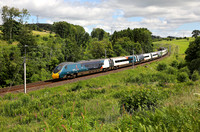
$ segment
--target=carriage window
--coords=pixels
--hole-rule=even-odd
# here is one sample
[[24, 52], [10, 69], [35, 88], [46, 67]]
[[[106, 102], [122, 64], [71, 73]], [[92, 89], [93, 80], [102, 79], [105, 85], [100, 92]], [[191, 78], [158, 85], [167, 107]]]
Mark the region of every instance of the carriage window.
[[66, 64], [65, 69], [67, 69], [67, 65]]

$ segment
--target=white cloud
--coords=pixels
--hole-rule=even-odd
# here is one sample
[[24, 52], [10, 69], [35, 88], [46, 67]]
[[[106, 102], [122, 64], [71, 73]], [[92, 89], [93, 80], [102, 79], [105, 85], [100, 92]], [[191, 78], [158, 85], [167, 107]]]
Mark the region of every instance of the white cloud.
[[[144, 27], [150, 29], [156, 35], [161, 35], [166, 36], [171, 35], [177, 35], [182, 36], [182, 31], [175, 30], [180, 26], [186, 23], [200, 22], [200, 1], [198, 0], [142, 0], [101, 0], [90, 2], [92, 1], [70, 0], [0, 0], [0, 7], [6, 5], [12, 7], [16, 7], [20, 9], [25, 8], [29, 11], [31, 15], [39, 15], [39, 18], [45, 18], [47, 23], [52, 23], [56, 21], [65, 21], [83, 26], [87, 31], [91, 31], [90, 27], [100, 27], [107, 31], [119, 30], [130, 27], [131, 28], [137, 28]], [[139, 17], [143, 19], [135, 21], [129, 19], [129, 18]], [[193, 30], [191, 27], [191, 31], [184, 32], [188, 35]]]

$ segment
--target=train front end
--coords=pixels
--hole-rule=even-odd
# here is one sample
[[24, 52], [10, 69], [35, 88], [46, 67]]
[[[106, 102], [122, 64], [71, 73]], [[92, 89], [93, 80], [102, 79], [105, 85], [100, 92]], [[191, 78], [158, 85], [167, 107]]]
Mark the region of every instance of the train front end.
[[65, 64], [60, 63], [62, 64], [60, 64], [53, 70], [52, 74], [52, 78], [55, 79], [59, 79], [60, 77], [60, 73], [64, 65]]

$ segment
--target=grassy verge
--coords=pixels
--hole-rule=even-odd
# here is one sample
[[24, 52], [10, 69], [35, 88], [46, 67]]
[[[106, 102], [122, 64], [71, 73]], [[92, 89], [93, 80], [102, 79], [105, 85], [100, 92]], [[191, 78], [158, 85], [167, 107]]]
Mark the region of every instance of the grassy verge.
[[[174, 53], [174, 48], [173, 48], [171, 56], [166, 58], [159, 62], [155, 62], [129, 70], [123, 71], [119, 73], [112, 74], [74, 83], [52, 88], [48, 88], [32, 92], [25, 95], [23, 93], [15, 94], [8, 94], [2, 98], [0, 98], [0, 130], [3, 131], [198, 131], [200, 126], [199, 103], [200, 81], [192, 81], [188, 78], [192, 75], [188, 71], [188, 69], [182, 65], [183, 57], [176, 57]], [[187, 46], [178, 43], [174, 45], [180, 45], [180, 51], [184, 53], [182, 48], [188, 47]]]

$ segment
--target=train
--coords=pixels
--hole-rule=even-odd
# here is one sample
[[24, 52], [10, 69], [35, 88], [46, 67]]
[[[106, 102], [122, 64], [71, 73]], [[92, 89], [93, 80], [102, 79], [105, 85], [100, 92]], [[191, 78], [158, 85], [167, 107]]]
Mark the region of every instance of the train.
[[159, 48], [159, 50], [155, 52], [141, 54], [137, 55], [133, 55], [120, 57], [116, 57], [101, 59], [90, 60], [86, 60], [75, 62], [65, 62], [61, 63], [57, 66], [55, 68], [52, 73], [52, 78], [55, 79], [62, 79], [75, 78], [78, 76], [95, 73], [100, 72], [117, 69], [121, 67], [129, 66], [137, 64], [142, 63], [156, 59], [165, 56], [168, 52], [168, 50], [169, 49], [161, 47], [163, 48]]

